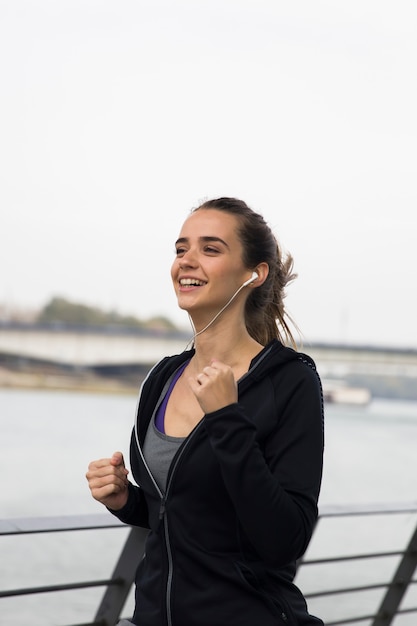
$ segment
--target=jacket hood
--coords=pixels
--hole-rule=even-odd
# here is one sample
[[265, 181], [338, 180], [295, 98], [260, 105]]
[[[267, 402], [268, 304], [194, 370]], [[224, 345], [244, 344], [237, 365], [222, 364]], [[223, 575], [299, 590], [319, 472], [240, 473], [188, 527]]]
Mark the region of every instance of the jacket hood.
[[[269, 343], [255, 356], [250, 365], [248, 372], [240, 379], [239, 384], [248, 378], [248, 381], [255, 381], [264, 377], [267, 373], [295, 360], [301, 360], [315, 369], [315, 362], [307, 355], [282, 344], [278, 339], [274, 339]], [[177, 355], [166, 357], [156, 364], [151, 372], [161, 374], [170, 374], [183, 363], [192, 358], [195, 352], [194, 348], [185, 351]]]

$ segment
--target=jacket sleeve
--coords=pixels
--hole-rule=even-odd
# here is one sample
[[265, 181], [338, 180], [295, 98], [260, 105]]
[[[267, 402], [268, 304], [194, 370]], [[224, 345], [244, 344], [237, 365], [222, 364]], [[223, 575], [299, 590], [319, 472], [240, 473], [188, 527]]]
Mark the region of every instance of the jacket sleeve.
[[285, 365], [280, 376], [270, 378], [262, 383], [262, 393], [258, 395], [257, 403], [261, 405], [268, 396], [268, 410], [275, 413], [275, 423], [263, 441], [257, 434], [257, 408], [253, 408], [254, 415], [248, 415], [247, 403], [230, 405], [205, 416], [205, 423], [212, 447], [219, 463], [223, 479], [244, 533], [261, 559], [276, 565], [284, 565], [298, 558], [305, 552], [311, 537], [317, 517], [317, 504], [321, 481], [323, 452], [323, 406], [320, 380], [316, 372], [310, 367], [300, 361], [294, 361]]
[[127, 503], [122, 509], [114, 510], [108, 508], [109, 512], [114, 515], [124, 523], [135, 526], [139, 526], [145, 528], [149, 528], [148, 513], [147, 505], [142, 490], [137, 486], [129, 482], [129, 491]]

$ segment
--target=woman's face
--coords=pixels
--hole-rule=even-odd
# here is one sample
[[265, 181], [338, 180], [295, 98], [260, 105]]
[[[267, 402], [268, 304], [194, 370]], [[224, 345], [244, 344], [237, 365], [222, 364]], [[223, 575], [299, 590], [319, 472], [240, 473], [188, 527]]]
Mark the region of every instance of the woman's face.
[[251, 271], [245, 268], [242, 259], [243, 248], [237, 233], [238, 227], [237, 217], [214, 209], [198, 209], [185, 221], [176, 244], [176, 256], [171, 269], [171, 276], [178, 301], [179, 307], [191, 313], [206, 312], [210, 315], [216, 314], [251, 275]]

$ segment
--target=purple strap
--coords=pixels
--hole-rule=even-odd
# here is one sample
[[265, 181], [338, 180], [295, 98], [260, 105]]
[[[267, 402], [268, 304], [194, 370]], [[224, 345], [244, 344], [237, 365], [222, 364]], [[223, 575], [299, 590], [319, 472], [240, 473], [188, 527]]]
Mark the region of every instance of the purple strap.
[[165, 434], [164, 422], [165, 416], [166, 407], [170, 396], [173, 389], [177, 381], [190, 361], [188, 360], [183, 364], [181, 365], [174, 375], [164, 398], [157, 410], [155, 418], [155, 425], [158, 431]]

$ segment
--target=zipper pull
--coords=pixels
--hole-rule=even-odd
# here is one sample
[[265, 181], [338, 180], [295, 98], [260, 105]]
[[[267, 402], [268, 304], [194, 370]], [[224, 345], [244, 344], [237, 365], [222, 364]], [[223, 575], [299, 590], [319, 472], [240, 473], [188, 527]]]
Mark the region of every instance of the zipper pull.
[[165, 505], [166, 501], [165, 500], [165, 495], [161, 500], [159, 514], [159, 519], [162, 520], [165, 514]]

